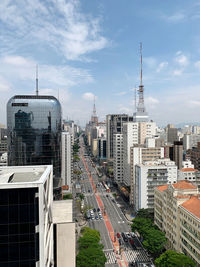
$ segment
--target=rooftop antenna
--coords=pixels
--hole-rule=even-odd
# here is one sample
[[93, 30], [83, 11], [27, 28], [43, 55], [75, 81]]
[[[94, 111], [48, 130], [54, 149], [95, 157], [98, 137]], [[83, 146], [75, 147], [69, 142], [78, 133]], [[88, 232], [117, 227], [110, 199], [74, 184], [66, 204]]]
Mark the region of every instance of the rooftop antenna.
[[36, 65], [36, 94], [38, 97], [38, 65]]
[[95, 97], [94, 95], [94, 99], [93, 112], [93, 116], [96, 116], [96, 110], [95, 101]]
[[134, 88], [135, 92], [135, 113], [137, 110], [137, 89], [135, 84], [135, 90]]
[[142, 86], [142, 42], [140, 42], [140, 49], [141, 63], [141, 67], [140, 80], [140, 86]]

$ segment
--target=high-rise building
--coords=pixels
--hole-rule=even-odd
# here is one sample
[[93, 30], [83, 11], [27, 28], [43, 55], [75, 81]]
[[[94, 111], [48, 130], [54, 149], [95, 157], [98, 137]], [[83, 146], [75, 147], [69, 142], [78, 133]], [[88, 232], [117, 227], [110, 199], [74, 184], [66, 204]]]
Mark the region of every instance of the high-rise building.
[[8, 166], [33, 165], [53, 165], [54, 183], [54, 188], [61, 186], [61, 106], [58, 100], [54, 96], [31, 95], [16, 95], [9, 100], [7, 104], [7, 108], [8, 154]]
[[113, 169], [114, 179], [115, 183], [120, 184], [122, 184], [123, 180], [123, 134], [114, 134], [113, 141]]
[[128, 122], [132, 122], [133, 120], [133, 116], [130, 116], [126, 114], [108, 114], [106, 117], [106, 129], [107, 147], [107, 159], [112, 160], [113, 158], [113, 140], [114, 134], [121, 134], [122, 132], [123, 127], [123, 123]]
[[183, 139], [183, 147], [184, 151], [187, 151], [188, 149], [192, 149], [192, 147], [197, 147], [197, 143], [200, 142], [200, 134], [184, 134]]
[[170, 159], [159, 159], [155, 161], [149, 161], [145, 162], [142, 164], [136, 164], [135, 167], [135, 182], [134, 195], [135, 201], [134, 199], [135, 209], [138, 210], [144, 208], [154, 209], [154, 188], [161, 185], [168, 184], [172, 184], [177, 182], [177, 167], [174, 162], [169, 160]]
[[68, 132], [62, 132], [62, 162], [61, 166], [62, 172], [62, 185], [66, 185], [68, 186], [70, 191], [71, 191], [71, 185], [73, 174], [73, 135]]
[[53, 171], [52, 166], [13, 166], [11, 167], [1, 167], [0, 170], [0, 250], [0, 266], [12, 266], [29, 267], [33, 266], [44, 267], [49, 267], [54, 266], [53, 243], [53, 219], [52, 215], [53, 193]]
[[175, 127], [171, 124], [168, 124], [167, 127], [166, 132], [167, 130], [167, 142], [172, 144], [176, 141], [178, 141], [178, 132], [177, 128], [173, 128]]
[[154, 137], [156, 132], [156, 126], [155, 122], [131, 122], [127, 123], [124, 123], [123, 128], [123, 183], [128, 186], [130, 186], [131, 182], [130, 175], [130, 148], [135, 145], [139, 144], [141, 145], [145, 143], [146, 139]]
[[174, 159], [173, 159], [175, 162], [179, 170], [180, 169], [182, 168], [183, 154], [183, 142], [181, 141], [178, 141], [174, 142]]
[[141, 164], [148, 161], [153, 161], [155, 160], [164, 158], [164, 148], [162, 147], [151, 147], [147, 145], [143, 146], [141, 145], [137, 145], [139, 146], [134, 146], [130, 148], [130, 170], [131, 168], [130, 181], [131, 185], [130, 190], [130, 198], [129, 196], [130, 204], [134, 206], [135, 206], [136, 196], [137, 196], [135, 188], [135, 183], [136, 185], [135, 178], [135, 165], [137, 164]]

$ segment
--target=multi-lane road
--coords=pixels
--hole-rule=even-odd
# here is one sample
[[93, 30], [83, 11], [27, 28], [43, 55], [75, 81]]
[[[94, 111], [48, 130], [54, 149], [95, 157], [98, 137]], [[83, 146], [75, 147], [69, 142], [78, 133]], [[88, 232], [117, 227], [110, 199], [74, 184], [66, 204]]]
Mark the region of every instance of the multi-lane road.
[[84, 204], [92, 209], [100, 209], [104, 219], [100, 219], [98, 215], [98, 211], [94, 212], [94, 216], [97, 219], [88, 220], [88, 226], [99, 231], [101, 236], [101, 241], [104, 246], [104, 251], [107, 258], [106, 266], [112, 267], [123, 266], [129, 266], [129, 262], [135, 262], [136, 260], [142, 262], [148, 262], [149, 260], [146, 253], [143, 249], [141, 250], [133, 250], [129, 243], [128, 245], [123, 242], [123, 238], [117, 239], [117, 233], [127, 232], [131, 232], [130, 222], [127, 220], [111, 192], [107, 192], [103, 185], [99, 180], [96, 170], [92, 163], [91, 159], [86, 154], [82, 139], [80, 139], [80, 160], [78, 166], [82, 171], [80, 183], [81, 187], [81, 191], [85, 196], [84, 200]]

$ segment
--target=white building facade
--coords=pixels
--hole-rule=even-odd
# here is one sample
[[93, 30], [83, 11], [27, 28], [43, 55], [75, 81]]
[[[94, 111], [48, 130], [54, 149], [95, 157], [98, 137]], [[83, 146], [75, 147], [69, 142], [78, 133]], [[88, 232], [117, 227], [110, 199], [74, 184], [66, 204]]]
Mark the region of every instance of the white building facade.
[[73, 135], [68, 132], [62, 132], [62, 156], [61, 169], [62, 181], [62, 185], [67, 185], [69, 186], [69, 190], [71, 191], [71, 187], [73, 174]]
[[128, 123], [124, 123], [123, 126], [123, 182], [126, 186], [130, 186], [131, 185], [130, 172], [130, 148], [134, 146], [136, 144], [144, 144], [146, 140], [146, 138], [151, 138], [155, 136], [156, 132], [156, 124], [153, 122], [130, 122]]
[[134, 195], [134, 199], [135, 209], [136, 211], [140, 209], [145, 208], [153, 209], [154, 207], [154, 188], [165, 184], [171, 184], [177, 182], [177, 167], [174, 162], [169, 160], [170, 159], [159, 159], [155, 161], [149, 161], [145, 162], [142, 164], [136, 164], [135, 167], [135, 176]]
[[121, 184], [123, 181], [123, 134], [114, 134], [113, 137], [113, 164], [114, 180], [117, 184]]

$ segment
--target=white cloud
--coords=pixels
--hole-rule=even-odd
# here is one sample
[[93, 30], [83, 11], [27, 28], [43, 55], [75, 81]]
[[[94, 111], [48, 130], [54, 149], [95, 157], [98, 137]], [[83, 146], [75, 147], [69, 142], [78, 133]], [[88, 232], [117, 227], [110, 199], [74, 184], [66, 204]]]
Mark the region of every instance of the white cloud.
[[90, 101], [94, 100], [94, 97], [96, 100], [96, 97], [93, 93], [89, 92], [87, 92], [83, 94], [82, 97], [85, 101], [86, 100]]
[[183, 69], [176, 69], [174, 70], [173, 71], [173, 75], [176, 76], [181, 76], [183, 72]]
[[175, 23], [182, 22], [186, 17], [186, 15], [182, 12], [178, 12], [176, 13], [175, 13], [171, 15], [167, 16], [168, 15], [163, 15], [162, 18], [168, 22]]
[[102, 49], [108, 45], [108, 40], [101, 35], [100, 18], [94, 18], [88, 15], [83, 15], [80, 10], [80, 1], [76, 0], [70, 0], [66, 1], [62, 0], [56, 0], [41, 2], [38, 0], [19, 0], [21, 1], [13, 0], [0, 0], [0, 20], [6, 26], [1, 31], [1, 35], [0, 39], [2, 48], [12, 51], [20, 47], [25, 46], [31, 43], [32, 47], [34, 47], [34, 43], [38, 48], [38, 43], [39, 41], [41, 46], [45, 44], [48, 47], [50, 47], [64, 55], [69, 60], [83, 60], [86, 54]]
[[10, 83], [1, 76], [0, 77], [0, 92], [5, 92], [11, 90], [12, 87]]
[[159, 100], [153, 97], [150, 96], [146, 98], [145, 101], [147, 103], [150, 105], [153, 104], [154, 105], [159, 103]]
[[159, 72], [168, 66], [168, 62], [166, 61], [162, 62], [161, 62], [158, 67], [156, 71]]
[[191, 105], [196, 106], [200, 106], [200, 101], [198, 100], [191, 100], [190, 103]]
[[[68, 88], [76, 85], [81, 83], [89, 83], [93, 82], [93, 79], [89, 72], [86, 70], [78, 68], [74, 68], [70, 66], [66, 65], [61, 66], [53, 65], [39, 64], [39, 85], [42, 84], [42, 86], [47, 86], [47, 83], [54, 86]], [[33, 59], [21, 57], [21, 56], [14, 55], [12, 56], [5, 56], [0, 59], [0, 64], [5, 67], [1, 69], [1, 73], [8, 77], [12, 81], [15, 83], [20, 80], [29, 81], [35, 81], [35, 71], [37, 62]]]
[[181, 67], [185, 67], [189, 64], [189, 60], [188, 59], [185, 55], [181, 53], [181, 55], [179, 52], [175, 58], [175, 62], [179, 64]]
[[122, 91], [122, 92], [115, 93], [116, 96], [122, 96], [127, 94], [127, 92], [126, 91]]

